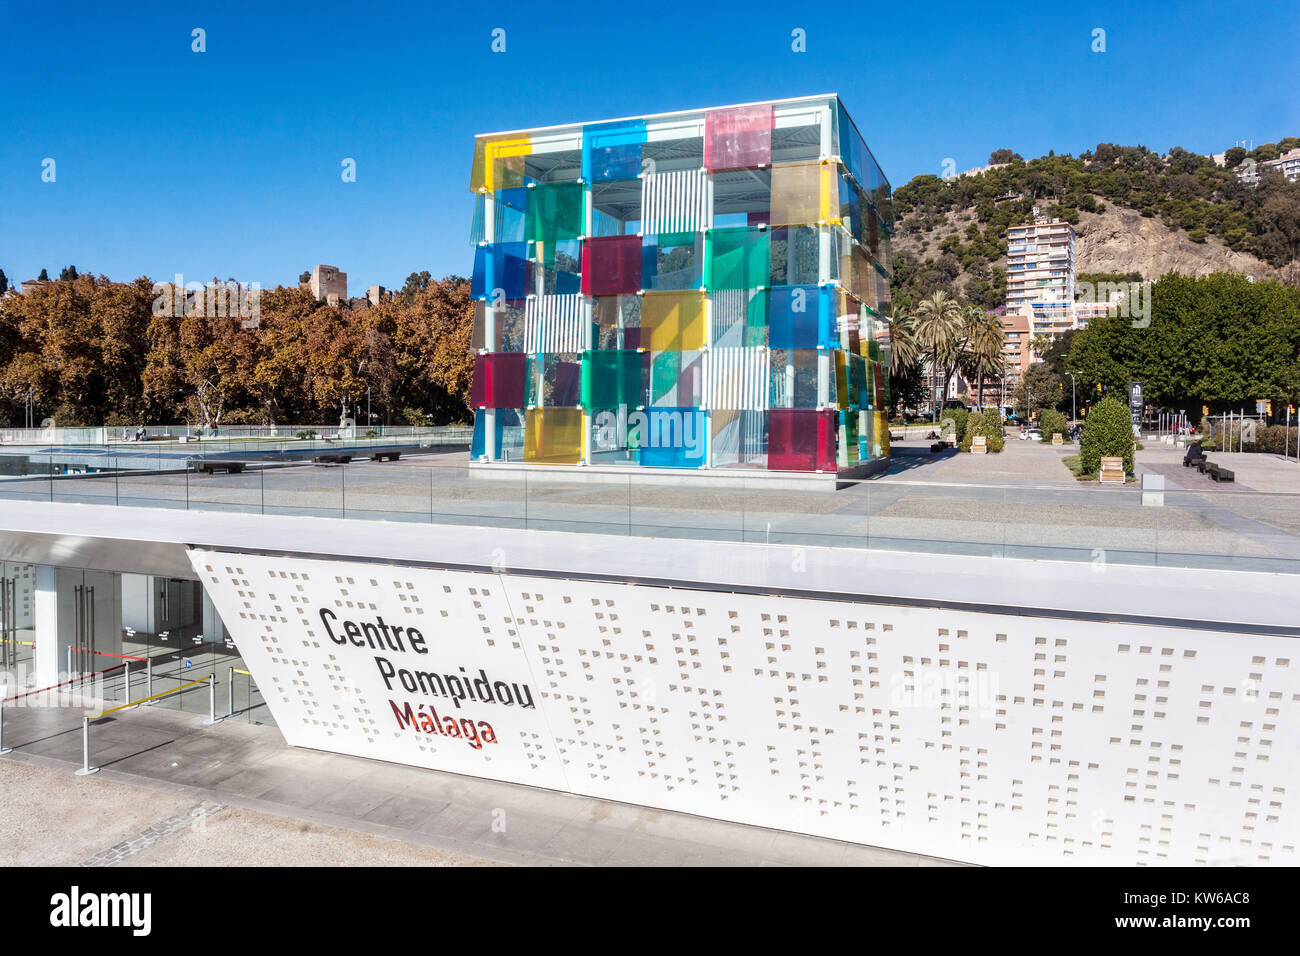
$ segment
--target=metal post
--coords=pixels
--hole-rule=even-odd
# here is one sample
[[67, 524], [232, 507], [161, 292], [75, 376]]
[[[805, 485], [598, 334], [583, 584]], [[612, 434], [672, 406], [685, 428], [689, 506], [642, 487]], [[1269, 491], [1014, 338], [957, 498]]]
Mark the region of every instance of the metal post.
[[130, 660], [124, 660], [125, 704], [131, 704], [130, 675]]
[[73, 648], [71, 644], [67, 648], [67, 679], [71, 680], [73, 676], [73, 664], [72, 666]]
[[146, 696], [151, 699], [153, 695], [152, 688], [152, 656], [148, 656], [146, 659], [146, 664], [147, 692]]
[[0, 755], [9, 754], [13, 748], [5, 748], [3, 742], [3, 707], [4, 701], [7, 691], [4, 687], [0, 687]]
[[75, 772], [76, 775], [81, 776], [93, 774], [98, 772], [100, 768], [96, 767], [91, 767], [89, 763], [89, 715], [83, 715], [83, 766]]
[[233, 708], [234, 700], [233, 689], [234, 667], [230, 666], [228, 676], [228, 712], [227, 716], [233, 716], [234, 712]]
[[205, 724], [210, 725], [215, 724], [217, 720], [215, 713], [215, 674], [210, 674], [209, 679], [209, 717]]

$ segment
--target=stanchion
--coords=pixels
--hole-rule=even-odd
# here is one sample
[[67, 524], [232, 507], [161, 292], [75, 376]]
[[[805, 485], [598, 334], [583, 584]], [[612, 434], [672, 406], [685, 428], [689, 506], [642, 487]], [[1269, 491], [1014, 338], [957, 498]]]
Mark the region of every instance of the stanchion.
[[76, 775], [81, 776], [93, 774], [98, 772], [100, 768], [96, 767], [91, 767], [89, 763], [89, 726], [90, 718], [88, 715], [83, 717], [83, 767], [74, 772]]
[[234, 699], [233, 686], [234, 668], [230, 665], [228, 676], [228, 710], [227, 717], [233, 717], [234, 713]]
[[67, 648], [67, 676], [70, 680], [73, 675], [72, 658], [73, 660], [73, 649], [71, 644]]
[[130, 661], [124, 661], [124, 670], [125, 704], [131, 704], [130, 674]]
[[153, 697], [152, 684], [152, 656], [146, 658], [147, 695], [148, 699]]
[[215, 724], [218, 720], [215, 714], [215, 674], [211, 674], [208, 679], [209, 691], [209, 719], [205, 721], [205, 725], [210, 725]]
[[0, 755], [9, 754], [13, 749], [5, 747], [3, 743], [3, 708], [4, 700], [7, 694], [7, 690], [0, 687]]

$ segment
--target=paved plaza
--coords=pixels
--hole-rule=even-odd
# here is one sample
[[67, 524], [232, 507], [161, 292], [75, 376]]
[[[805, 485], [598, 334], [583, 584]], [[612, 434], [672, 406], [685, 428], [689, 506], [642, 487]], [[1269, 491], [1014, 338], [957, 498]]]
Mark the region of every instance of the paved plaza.
[[0, 760], [0, 865], [573, 865], [751, 866], [790, 865], [918, 866], [952, 865], [932, 858], [343, 755], [287, 747], [276, 728], [224, 720], [208, 727], [198, 715], [158, 708], [138, 708], [91, 725], [91, 762], [103, 769], [88, 777], [73, 774], [82, 761], [82, 710], [68, 707], [9, 707], [4, 716], [5, 745], [15, 749]]

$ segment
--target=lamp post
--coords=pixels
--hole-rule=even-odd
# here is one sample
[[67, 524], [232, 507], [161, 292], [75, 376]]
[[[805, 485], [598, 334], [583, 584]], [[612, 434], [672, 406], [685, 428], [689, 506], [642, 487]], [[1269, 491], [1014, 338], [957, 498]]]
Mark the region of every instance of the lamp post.
[[1075, 394], [1075, 385], [1076, 385], [1074, 373], [1067, 372], [1072, 381], [1072, 407], [1071, 426], [1077, 418], [1077, 414]]

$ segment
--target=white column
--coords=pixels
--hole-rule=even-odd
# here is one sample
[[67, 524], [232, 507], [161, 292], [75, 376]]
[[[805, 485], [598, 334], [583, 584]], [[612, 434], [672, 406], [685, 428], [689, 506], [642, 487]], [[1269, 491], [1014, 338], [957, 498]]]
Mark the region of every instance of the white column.
[[202, 634], [206, 642], [216, 643], [224, 640], [226, 636], [224, 625], [207, 591], [203, 588], [202, 595]]
[[71, 603], [73, 598], [69, 595], [66, 609], [60, 607], [57, 569], [50, 566], [36, 566], [35, 571], [34, 618], [35, 645], [33, 658], [36, 673], [35, 686], [39, 688], [51, 686], [60, 682], [66, 669], [67, 649], [71, 642], [73, 628]]

